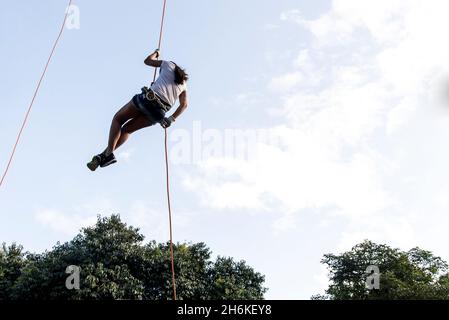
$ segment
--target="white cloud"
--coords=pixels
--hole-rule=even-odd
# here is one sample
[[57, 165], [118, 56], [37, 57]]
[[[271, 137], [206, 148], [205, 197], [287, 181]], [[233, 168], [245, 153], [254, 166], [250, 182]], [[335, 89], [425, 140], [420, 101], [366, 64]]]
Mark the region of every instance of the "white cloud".
[[269, 85], [269, 89], [276, 92], [287, 92], [289, 91], [297, 85], [303, 80], [303, 75], [299, 72], [294, 72], [292, 73], [288, 73], [281, 76], [276, 77], [272, 79]]
[[265, 24], [263, 28], [264, 30], [268, 30], [270, 31], [274, 30], [279, 29], [279, 25], [270, 23], [266, 24]]
[[324, 265], [320, 265], [319, 268], [319, 272], [313, 275], [313, 278], [316, 283], [316, 289], [315, 294], [323, 294], [328, 287], [329, 285], [329, 279], [328, 274], [329, 276], [329, 270]]
[[[264, 206], [260, 196], [262, 192], [256, 184], [250, 171], [253, 171], [247, 163], [232, 159], [221, 159], [219, 162], [211, 160], [199, 163], [200, 176], [196, 178], [193, 176], [189, 175], [184, 179], [183, 183], [186, 188], [193, 191], [200, 190], [204, 190], [198, 194], [202, 204], [207, 207], [211, 207], [217, 209], [231, 209], [242, 208], [255, 209], [253, 208], [263, 209]], [[236, 181], [228, 180], [225, 173], [230, 171], [231, 175], [239, 174], [239, 177], [246, 175], [248, 179]], [[217, 184], [215, 178], [221, 175], [225, 181]]]
[[126, 162], [129, 162], [130, 159], [134, 150], [124, 150], [126, 151], [121, 151], [117, 154], [117, 158]]
[[281, 13], [280, 18], [283, 21], [292, 21], [297, 22], [299, 23], [303, 21], [303, 19], [300, 10], [296, 9], [294, 9]]
[[98, 198], [88, 202], [74, 206], [70, 208], [61, 209], [49, 208], [41, 208], [37, 210], [34, 216], [35, 218], [40, 224], [56, 233], [60, 233], [66, 236], [75, 236], [81, 229], [95, 224], [97, 220], [97, 215], [109, 215], [115, 212], [113, 209], [113, 203], [107, 199], [102, 198]]
[[[127, 213], [121, 216], [131, 225], [139, 227], [141, 232], [145, 235], [147, 239], [156, 240], [160, 242], [164, 242], [167, 241], [169, 233], [168, 209], [155, 204], [144, 201], [134, 201], [126, 212]], [[178, 234], [178, 232], [191, 227], [193, 213], [180, 210], [176, 210], [174, 218], [176, 231]]]
[[244, 92], [236, 95], [236, 102], [240, 105], [244, 107], [260, 104], [263, 100], [263, 96], [260, 93], [256, 92]]
[[296, 229], [297, 225], [295, 218], [295, 216], [291, 214], [287, 214], [289, 215], [282, 215], [282, 217], [275, 221], [274, 225], [274, 229], [277, 234], [280, 234], [284, 232], [289, 231]]
[[298, 9], [281, 14], [281, 20], [293, 23], [309, 31], [314, 39], [309, 43], [304, 43], [291, 64], [291, 70], [283, 74], [273, 75], [268, 87], [280, 97], [278, 105], [259, 105], [283, 122], [282, 126], [270, 128], [277, 131], [281, 142], [277, 144], [258, 143], [258, 158], [246, 161], [208, 159], [198, 167], [198, 173], [191, 178], [205, 206], [250, 209], [286, 213], [275, 224], [276, 229], [293, 226], [291, 217], [309, 209], [341, 215], [350, 221], [341, 232], [339, 247], [345, 249], [366, 238], [391, 243], [407, 248], [427, 241], [429, 230], [442, 230], [438, 223], [448, 208], [443, 200], [447, 184], [443, 181], [448, 174], [449, 149], [444, 147], [449, 133], [449, 61], [449, 45], [443, 32], [449, 28], [447, 16], [449, 1], [382, 0], [370, 2], [354, 0], [334, 0], [330, 9], [315, 19], [306, 19]]
[[297, 57], [294, 61], [294, 65], [299, 68], [304, 68], [311, 67], [311, 58], [309, 52], [309, 51], [310, 50], [304, 49], [300, 51]]
[[85, 216], [69, 214], [66, 214], [58, 210], [50, 209], [40, 209], [35, 215], [36, 220], [44, 226], [55, 232], [60, 233], [66, 236], [74, 236], [79, 232], [81, 228], [90, 226], [96, 223], [96, 219], [97, 219], [95, 215]]
[[[143, 233], [148, 240], [156, 240], [162, 242], [167, 241], [168, 233], [168, 222], [167, 209], [160, 206], [144, 201], [136, 200], [129, 204], [125, 204], [123, 209], [118, 203], [103, 199], [95, 199], [88, 202], [64, 210], [43, 208], [37, 210], [34, 216], [36, 220], [44, 227], [56, 233], [60, 233], [68, 238], [74, 236], [79, 233], [82, 228], [93, 226], [97, 221], [97, 216], [107, 217], [113, 214], [120, 214], [122, 221], [134, 227], [139, 228], [140, 232]], [[177, 231], [182, 230], [190, 226], [192, 219], [193, 213], [180, 210], [176, 212], [176, 227]]]
[[366, 217], [365, 219], [356, 219], [352, 220], [348, 229], [341, 234], [339, 242], [334, 250], [337, 252], [343, 252], [351, 250], [353, 246], [366, 240], [373, 241], [379, 243], [386, 243], [391, 246], [401, 248], [405, 250], [410, 249], [416, 245], [416, 232], [413, 222], [404, 217], [399, 217], [392, 214], [387, 218], [383, 216]]

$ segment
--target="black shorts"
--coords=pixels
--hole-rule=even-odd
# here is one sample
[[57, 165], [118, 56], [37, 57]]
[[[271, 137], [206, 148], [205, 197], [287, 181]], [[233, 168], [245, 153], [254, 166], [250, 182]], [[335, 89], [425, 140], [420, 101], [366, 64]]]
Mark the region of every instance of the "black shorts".
[[150, 120], [152, 125], [159, 123], [163, 120], [165, 116], [165, 112], [163, 106], [161, 102], [157, 100], [151, 100], [146, 99], [145, 94], [141, 93], [142, 94], [136, 94], [132, 99], [133, 104], [137, 107], [137, 109], [145, 115], [148, 120]]

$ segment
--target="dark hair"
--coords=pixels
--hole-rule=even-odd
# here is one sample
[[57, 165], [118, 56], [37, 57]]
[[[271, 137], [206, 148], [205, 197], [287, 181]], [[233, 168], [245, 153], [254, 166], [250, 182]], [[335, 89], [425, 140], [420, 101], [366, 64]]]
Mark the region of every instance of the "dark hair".
[[180, 68], [177, 64], [175, 67], [174, 74], [175, 72], [175, 83], [178, 85], [180, 85], [187, 81], [188, 81], [189, 77], [185, 70], [185, 69]]

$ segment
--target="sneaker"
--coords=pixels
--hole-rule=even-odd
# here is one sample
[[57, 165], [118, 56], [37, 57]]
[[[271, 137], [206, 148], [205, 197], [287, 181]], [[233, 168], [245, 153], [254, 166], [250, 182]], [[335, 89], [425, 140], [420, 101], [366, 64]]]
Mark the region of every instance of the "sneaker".
[[100, 167], [103, 168], [108, 166], [117, 162], [117, 161], [113, 153], [112, 152], [109, 156], [105, 156], [103, 153], [100, 163]]
[[91, 171], [94, 171], [99, 167], [103, 160], [104, 156], [103, 154], [100, 154], [93, 157], [91, 162], [88, 163], [87, 166]]

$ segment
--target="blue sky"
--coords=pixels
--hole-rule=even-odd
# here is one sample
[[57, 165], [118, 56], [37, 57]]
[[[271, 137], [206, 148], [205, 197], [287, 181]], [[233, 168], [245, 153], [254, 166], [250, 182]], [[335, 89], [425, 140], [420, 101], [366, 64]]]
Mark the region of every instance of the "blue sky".
[[[344, 251], [366, 238], [407, 249], [418, 245], [448, 259], [447, 242], [449, 184], [447, 180], [449, 153], [445, 148], [449, 129], [446, 89], [449, 84], [448, 46], [443, 40], [449, 23], [443, 13], [449, 8], [445, 1], [299, 1], [169, 1], [162, 51], [164, 59], [176, 61], [192, 74], [189, 85], [190, 107], [170, 130], [172, 158], [172, 188], [175, 241], [207, 242], [215, 254], [243, 259], [266, 276], [267, 299], [306, 299], [326, 288], [326, 271], [319, 263], [324, 253]], [[111, 116], [152, 78], [152, 70], [142, 64], [145, 56], [156, 47], [162, 1], [133, 1], [126, 3], [74, 0], [80, 11], [80, 28], [65, 31], [40, 92], [5, 184], [0, 191], [0, 241], [22, 243], [28, 251], [39, 251], [51, 248], [56, 242], [69, 240], [82, 227], [94, 223], [96, 215], [119, 213], [125, 221], [141, 229], [147, 238], [165, 242], [168, 237], [163, 154], [163, 132], [159, 125], [137, 133], [117, 153], [119, 164], [91, 174], [84, 164], [105, 146]], [[66, 1], [5, 1], [0, 12], [0, 104], [2, 112], [0, 119], [0, 165], [3, 169], [27, 106], [61, 22]], [[254, 154], [244, 159], [225, 153], [240, 148]], [[249, 141], [237, 134], [242, 130], [259, 138]], [[225, 132], [238, 135], [229, 141]], [[269, 141], [260, 138], [264, 134], [275, 138]]]

